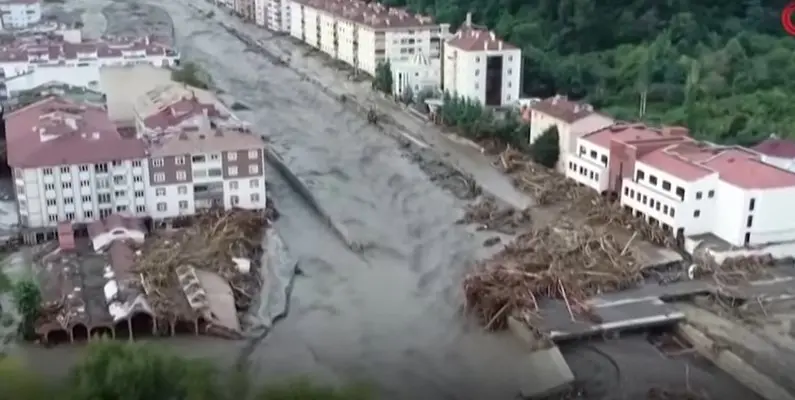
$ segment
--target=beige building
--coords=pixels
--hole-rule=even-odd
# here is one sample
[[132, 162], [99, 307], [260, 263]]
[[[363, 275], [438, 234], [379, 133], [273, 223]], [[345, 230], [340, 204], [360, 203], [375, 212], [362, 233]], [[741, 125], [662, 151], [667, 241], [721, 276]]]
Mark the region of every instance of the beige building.
[[430, 60], [437, 60], [441, 58], [442, 44], [449, 35], [449, 24], [438, 24], [430, 17], [411, 13], [403, 9], [392, 8], [376, 3], [369, 3], [357, 0], [292, 0], [290, 4], [290, 18], [289, 31], [292, 36], [356, 68], [373, 75], [378, 64], [387, 61], [396, 64], [411, 61], [416, 54], [423, 54]]

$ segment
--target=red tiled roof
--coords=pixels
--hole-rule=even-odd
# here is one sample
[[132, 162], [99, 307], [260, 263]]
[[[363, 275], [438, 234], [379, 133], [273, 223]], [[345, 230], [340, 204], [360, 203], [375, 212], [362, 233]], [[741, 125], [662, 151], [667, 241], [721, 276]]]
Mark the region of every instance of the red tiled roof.
[[534, 103], [531, 107], [532, 109], [567, 123], [572, 123], [596, 113], [591, 105], [568, 100], [567, 96], [557, 95]]
[[63, 62], [80, 58], [119, 58], [126, 54], [133, 55], [142, 53], [148, 56], [176, 56], [177, 52], [165, 45], [155, 42], [151, 36], [137, 37], [116, 37], [78, 43], [66, 42], [62, 36], [52, 35], [31, 35], [33, 36], [16, 37], [12, 43], [4, 43], [0, 48], [0, 62], [31, 62], [35, 63], [58, 62]]
[[754, 150], [762, 154], [773, 157], [788, 158], [795, 158], [795, 141], [787, 140], [785, 139], [771, 138], [763, 141], [752, 148]]
[[665, 139], [678, 137], [687, 138], [688, 132], [687, 128], [677, 127], [671, 127], [657, 128], [649, 127], [643, 124], [626, 124], [618, 123], [611, 126], [583, 136], [583, 140], [585, 140], [606, 149], [610, 149], [610, 144], [613, 140], [624, 143], [629, 143], [639, 141], [650, 141], [658, 139]]
[[766, 164], [761, 161], [759, 155], [751, 150], [736, 146], [726, 147], [713, 145], [705, 143], [681, 143], [658, 150], [641, 157], [638, 161], [649, 165], [686, 181], [693, 181], [715, 173], [719, 174], [719, 178], [728, 183], [743, 189], [767, 189], [785, 187], [795, 187], [795, 173]]
[[156, 113], [145, 118], [143, 123], [147, 128], [154, 129], [158, 128], [163, 129], [176, 126], [185, 121], [197, 115], [205, 114], [211, 118], [221, 118], [222, 116], [213, 104], [204, 104], [195, 98], [182, 98], [175, 102], [164, 107]]
[[52, 166], [99, 163], [120, 160], [141, 159], [146, 157], [145, 145], [141, 140], [121, 138], [103, 107], [77, 103], [60, 97], [50, 97], [10, 113], [6, 118], [8, 164], [12, 167], [21, 168], [35, 168]]
[[484, 28], [477, 27], [472, 25], [463, 25], [448, 42], [449, 45], [465, 51], [497, 51], [518, 49], [517, 47], [504, 41], [491, 32]]
[[435, 24], [433, 17], [417, 14], [413, 14], [405, 9], [386, 6], [373, 1], [351, 0], [295, 0], [296, 3], [357, 23], [381, 29], [421, 27], [425, 26], [429, 27]]

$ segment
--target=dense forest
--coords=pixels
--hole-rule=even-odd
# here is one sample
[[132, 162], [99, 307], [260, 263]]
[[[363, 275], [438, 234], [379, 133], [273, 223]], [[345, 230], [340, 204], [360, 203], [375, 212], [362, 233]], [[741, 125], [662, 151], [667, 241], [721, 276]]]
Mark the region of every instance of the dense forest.
[[784, 33], [780, 21], [780, 14], [787, 1], [740, 0], [731, 2], [712, 0], [620, 0], [605, 2], [580, 0], [386, 0], [385, 5], [406, 6], [413, 11], [432, 15], [455, 26], [463, 21], [467, 12], [473, 12], [473, 23], [487, 26], [508, 41], [522, 47], [525, 59], [523, 77], [523, 95], [533, 97], [544, 97], [559, 93], [584, 100], [620, 119], [687, 125], [696, 137], [723, 143], [751, 144], [774, 133], [795, 138], [795, 102], [789, 101], [789, 94], [795, 93], [795, 82], [789, 72], [795, 73], [795, 38]]

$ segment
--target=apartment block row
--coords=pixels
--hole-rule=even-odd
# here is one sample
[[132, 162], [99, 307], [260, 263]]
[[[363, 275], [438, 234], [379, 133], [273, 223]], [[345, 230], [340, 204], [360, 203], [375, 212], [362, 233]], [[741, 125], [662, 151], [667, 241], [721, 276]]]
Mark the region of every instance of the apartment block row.
[[686, 128], [678, 127], [655, 128], [640, 124], [617, 122], [597, 112], [589, 105], [571, 101], [561, 95], [534, 103], [531, 107], [532, 128], [531, 141], [552, 125], [558, 126], [561, 154], [558, 168], [566, 177], [606, 195], [616, 195], [627, 209], [681, 238], [711, 234], [735, 246], [751, 246], [795, 240], [795, 211], [789, 206], [795, 197], [795, 173], [791, 167], [795, 164], [795, 144], [779, 141], [763, 143], [753, 149], [736, 146], [724, 146], [693, 140]]
[[52, 96], [11, 112], [6, 117], [8, 164], [12, 168], [21, 226], [28, 228], [53, 228], [60, 222], [89, 223], [118, 212], [162, 220], [195, 213], [199, 209], [217, 206], [265, 209], [264, 143], [261, 138], [209, 100], [194, 93], [195, 89], [175, 83], [150, 92], [135, 101], [135, 130], [119, 130], [104, 106], [79, 102], [65, 97]]

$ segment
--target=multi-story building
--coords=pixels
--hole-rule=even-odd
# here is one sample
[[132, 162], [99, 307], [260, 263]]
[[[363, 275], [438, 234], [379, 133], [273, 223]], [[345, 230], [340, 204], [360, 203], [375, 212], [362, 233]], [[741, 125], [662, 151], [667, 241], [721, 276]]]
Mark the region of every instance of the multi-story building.
[[443, 63], [444, 75], [444, 90], [454, 95], [470, 98], [486, 106], [502, 106], [518, 102], [520, 95], [522, 61], [521, 50], [517, 47], [504, 41], [485, 28], [472, 25], [471, 14], [467, 14], [467, 19], [454, 36], [445, 42]]
[[733, 245], [743, 246], [795, 241], [795, 218], [787, 217], [795, 192], [795, 173], [764, 163], [760, 154], [745, 148], [734, 146], [721, 146], [691, 141], [683, 141], [650, 152], [638, 157], [631, 177], [624, 178], [621, 200], [621, 204], [629, 209], [681, 237], [704, 234], [711, 234]]
[[0, 3], [0, 29], [4, 30], [23, 29], [38, 24], [42, 18], [42, 9], [40, 0], [6, 0]]
[[795, 172], [795, 143], [791, 140], [772, 137], [761, 142], [752, 148], [755, 151], [762, 155], [762, 160], [769, 164]]
[[437, 93], [441, 88], [441, 63], [439, 59], [429, 60], [425, 55], [418, 53], [409, 61], [392, 66], [393, 82], [393, 89], [392, 93], [398, 96], [403, 96], [404, 92], [408, 91], [415, 96], [426, 89]]
[[130, 38], [123, 37], [89, 41], [58, 35], [49, 35], [39, 34], [15, 38], [14, 42], [0, 49], [0, 66], [6, 78], [5, 84], [9, 94], [29, 89], [51, 81], [58, 81], [74, 86], [82, 86], [100, 90], [100, 68], [104, 66], [117, 66], [141, 64], [148, 64], [164, 67], [179, 65], [179, 53], [167, 46], [156, 42], [149, 37]]
[[290, 32], [290, 4], [291, 0], [255, 0], [255, 21], [257, 25], [263, 26], [271, 30], [279, 32]]
[[608, 127], [614, 123], [613, 119], [595, 111], [591, 105], [568, 100], [565, 96], [558, 95], [532, 103], [530, 107], [531, 132], [530, 143], [535, 142], [549, 127], [556, 126], [558, 131], [560, 155], [557, 170], [563, 172], [566, 167], [566, 159], [569, 154], [575, 154], [575, 148], [577, 144], [577, 139], [586, 134]]
[[576, 151], [563, 155], [566, 167], [565, 176], [601, 193], [620, 193], [623, 179], [632, 176], [636, 159], [649, 152], [671, 144], [686, 140], [690, 140], [687, 129], [678, 127], [665, 127], [660, 129], [648, 127], [642, 124], [615, 124], [576, 139]]
[[290, 12], [289, 32], [292, 36], [354, 67], [371, 75], [375, 74], [376, 66], [387, 61], [393, 65], [410, 60], [414, 54], [420, 53], [425, 55], [431, 60], [441, 58], [442, 43], [449, 35], [449, 24], [438, 24], [430, 17], [414, 14], [402, 9], [392, 8], [376, 3], [371, 3], [358, 0], [293, 0], [289, 2]]
[[245, 20], [251, 21], [255, 21], [255, 0], [234, 0], [234, 10], [236, 14], [240, 17]]
[[259, 26], [268, 27], [268, 4], [269, 0], [254, 0], [254, 23]]
[[148, 172], [145, 143], [134, 137], [125, 137], [119, 134], [102, 107], [77, 102], [57, 97], [50, 97], [14, 111], [6, 115], [8, 162], [13, 171], [21, 227], [28, 228], [54, 228], [59, 222], [68, 221], [88, 223], [116, 212], [125, 211], [141, 215], [146, 215], [145, 183]]

